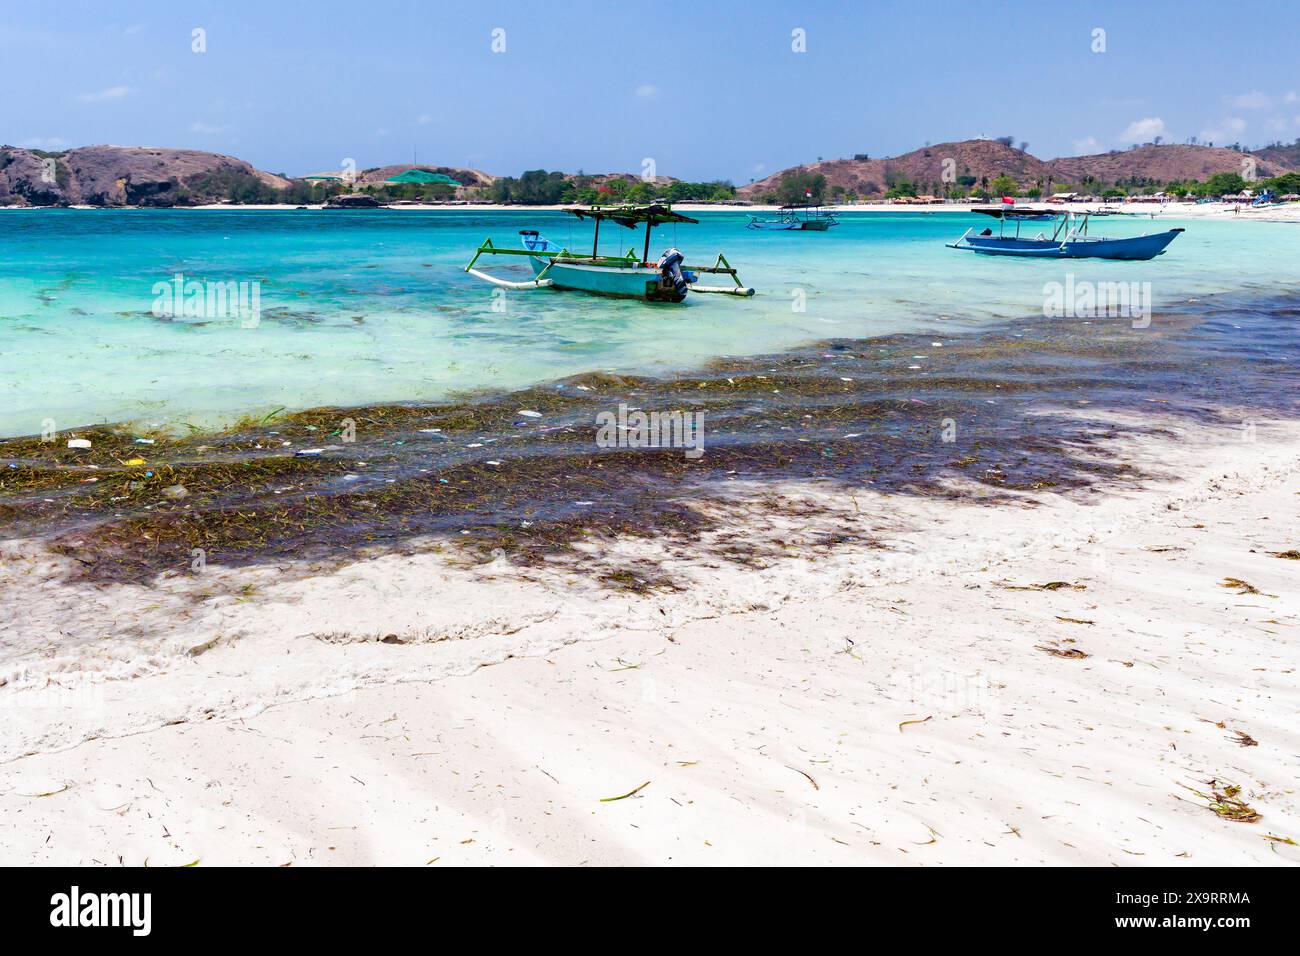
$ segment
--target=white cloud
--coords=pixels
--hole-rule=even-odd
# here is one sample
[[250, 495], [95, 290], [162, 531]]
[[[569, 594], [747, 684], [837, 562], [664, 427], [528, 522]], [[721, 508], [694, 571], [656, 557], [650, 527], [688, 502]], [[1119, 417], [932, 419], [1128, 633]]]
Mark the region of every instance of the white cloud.
[[1156, 136], [1163, 136], [1165, 132], [1165, 124], [1162, 118], [1154, 117], [1148, 117], [1131, 122], [1120, 136], [1120, 140], [1126, 143], [1138, 142], [1139, 143], [1152, 141]]
[[417, 125], [427, 125], [433, 122], [433, 116], [428, 113], [422, 113], [417, 119]]
[[642, 84], [636, 88], [635, 92], [638, 97], [645, 98], [653, 97], [657, 95], [658, 91], [657, 87], [652, 84]]
[[1228, 117], [1217, 125], [1203, 130], [1200, 135], [1202, 140], [1220, 145], [1225, 145], [1239, 136], [1245, 129], [1247, 125], [1243, 119], [1236, 117]]
[[1099, 153], [1103, 151], [1102, 145], [1098, 139], [1092, 136], [1087, 137], [1073, 141], [1074, 155], [1085, 155]]
[[1271, 98], [1257, 89], [1246, 93], [1228, 97], [1227, 102], [1231, 108], [1241, 110], [1265, 109], [1271, 105]]
[[1291, 90], [1284, 94], [1282, 98], [1283, 102], [1287, 104], [1292, 104], [1300, 101], [1300, 94], [1293, 90]]
[[123, 29], [123, 35], [130, 36], [141, 32], [145, 27], [145, 23], [136, 23], [128, 26]]
[[209, 124], [201, 121], [195, 121], [190, 124], [189, 128], [191, 132], [207, 135], [213, 135], [224, 132], [230, 128], [230, 126]]
[[133, 88], [123, 85], [117, 85], [97, 92], [78, 95], [77, 99], [82, 102], [89, 103], [99, 103], [119, 100], [134, 92]]

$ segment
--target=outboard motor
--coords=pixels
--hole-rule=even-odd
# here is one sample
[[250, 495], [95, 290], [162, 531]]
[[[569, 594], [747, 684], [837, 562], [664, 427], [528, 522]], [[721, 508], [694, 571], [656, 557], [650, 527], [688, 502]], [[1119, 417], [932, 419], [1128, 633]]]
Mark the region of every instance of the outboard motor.
[[688, 280], [683, 274], [681, 267], [684, 257], [677, 248], [670, 248], [661, 257], [657, 264], [661, 276], [671, 284], [677, 294], [684, 296], [688, 289]]

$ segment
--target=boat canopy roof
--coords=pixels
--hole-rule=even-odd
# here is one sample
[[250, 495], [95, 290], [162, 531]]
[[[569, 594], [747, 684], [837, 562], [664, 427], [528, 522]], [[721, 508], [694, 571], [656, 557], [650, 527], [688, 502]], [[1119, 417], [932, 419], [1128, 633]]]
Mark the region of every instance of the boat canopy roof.
[[995, 218], [1012, 220], [1026, 218], [1037, 218], [1045, 216], [1057, 217], [1067, 215], [1065, 211], [1054, 209], [1008, 208], [998, 207], [972, 207], [971, 212], [987, 215]]
[[607, 206], [573, 207], [565, 210], [580, 219], [611, 220], [630, 229], [641, 223], [649, 223], [652, 227], [667, 223], [687, 223], [696, 224], [700, 221], [672, 211], [669, 205], [656, 203], [647, 205], [629, 205]]
[[781, 210], [814, 209], [821, 209], [821, 203], [797, 203], [795, 204], [787, 204], [780, 207]]

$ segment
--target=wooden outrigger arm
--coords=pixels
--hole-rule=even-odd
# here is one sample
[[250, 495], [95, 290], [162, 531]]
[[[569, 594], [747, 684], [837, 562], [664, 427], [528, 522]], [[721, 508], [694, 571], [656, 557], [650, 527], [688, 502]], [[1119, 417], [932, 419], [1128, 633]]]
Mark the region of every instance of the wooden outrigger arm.
[[[550, 259], [552, 264], [558, 263], [579, 264], [597, 264], [624, 265], [638, 262], [634, 251], [630, 250], [625, 256], [594, 256], [571, 253], [566, 247], [557, 252], [540, 250], [516, 249], [496, 247], [489, 238], [477, 249], [476, 253], [464, 270], [469, 273], [481, 254], [525, 256], [529, 258]], [[539, 278], [550, 268], [549, 264], [538, 277]]]
[[682, 266], [683, 270], [697, 273], [718, 274], [730, 275], [735, 284], [734, 288], [722, 286], [703, 286], [693, 283], [689, 286], [692, 292], [736, 295], [749, 298], [755, 294], [755, 290], [751, 287], [745, 287], [738, 277], [737, 270], [733, 268], [720, 252], [713, 267], [695, 266]]
[[[546, 276], [554, 265], [602, 266], [612, 268], [642, 267], [651, 269], [651, 264], [631, 249], [623, 256], [572, 253], [566, 247], [557, 252], [543, 249], [517, 249], [496, 247], [489, 237], [477, 249], [474, 256], [463, 270], [499, 287], [516, 290], [529, 290], [554, 285], [554, 280]], [[523, 256], [535, 260], [550, 260], [532, 281], [514, 282], [498, 278], [473, 268], [483, 254], [496, 255]], [[689, 283], [689, 290], [693, 292], [752, 297], [755, 293], [754, 288], [743, 286], [737, 272], [720, 252], [712, 266], [680, 266], [684, 272], [703, 274], [719, 274], [731, 276], [733, 287], [701, 285], [695, 282]]]
[[[545, 288], [553, 285], [553, 280], [544, 277], [556, 258], [567, 253], [531, 252], [524, 250], [504, 249], [495, 247], [489, 237], [477, 250], [470, 262], [464, 267], [464, 271], [497, 286], [513, 290], [524, 291], [536, 288]], [[504, 280], [473, 268], [479, 257], [485, 253], [492, 254], [525, 255], [553, 259], [533, 280], [520, 282]]]

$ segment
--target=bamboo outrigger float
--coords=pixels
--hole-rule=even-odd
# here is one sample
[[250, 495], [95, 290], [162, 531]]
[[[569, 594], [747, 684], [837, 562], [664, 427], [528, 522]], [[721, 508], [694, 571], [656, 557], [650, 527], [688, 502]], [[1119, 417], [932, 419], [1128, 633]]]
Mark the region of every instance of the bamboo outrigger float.
[[[465, 271], [496, 286], [516, 290], [551, 288], [648, 301], [681, 303], [689, 292], [752, 296], [755, 290], [744, 286], [722, 253], [712, 266], [685, 265], [682, 253], [671, 247], [653, 264], [648, 257], [652, 228], [667, 223], [695, 224], [699, 221], [672, 211], [667, 204], [577, 207], [565, 210], [580, 220], [590, 219], [595, 223], [591, 254], [576, 253], [545, 238], [536, 230], [520, 230], [523, 249], [497, 248], [489, 237], [476, 251]], [[645, 241], [640, 258], [632, 248], [625, 255], [613, 256], [599, 254], [600, 225], [607, 220], [630, 229], [645, 223]], [[474, 268], [481, 255], [525, 256], [534, 270], [533, 281], [508, 281]], [[699, 274], [730, 275], [734, 286], [705, 286], [698, 283]]]

